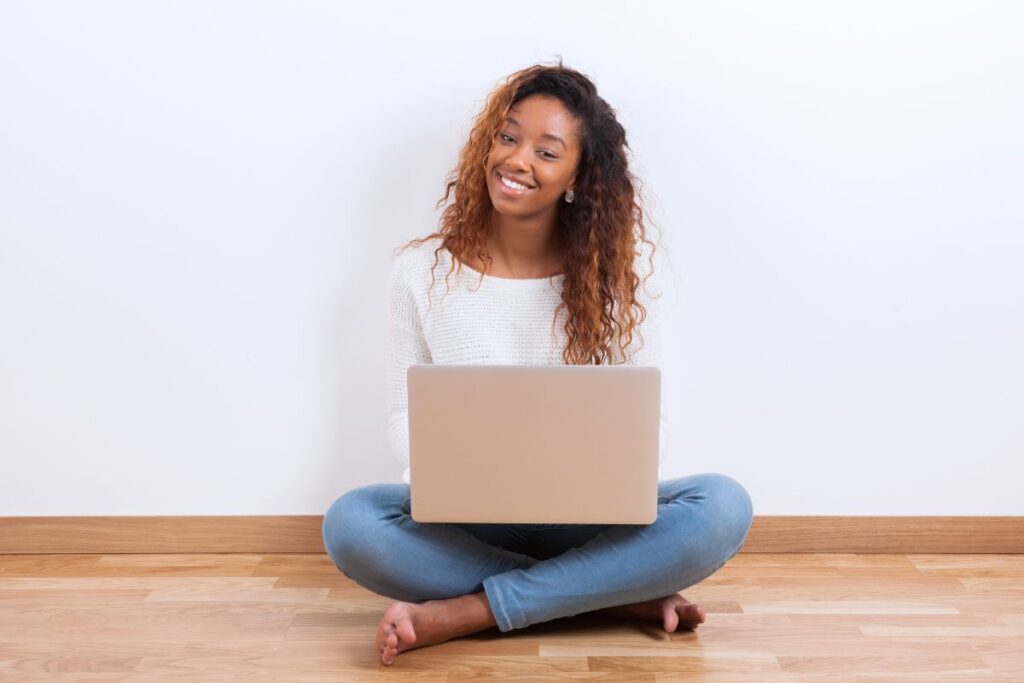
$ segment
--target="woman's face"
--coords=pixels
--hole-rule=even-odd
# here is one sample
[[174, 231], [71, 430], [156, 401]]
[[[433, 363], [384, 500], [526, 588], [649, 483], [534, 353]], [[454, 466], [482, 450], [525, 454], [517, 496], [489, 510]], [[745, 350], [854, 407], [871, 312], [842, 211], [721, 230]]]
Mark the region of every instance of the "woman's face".
[[[496, 211], [504, 215], [526, 218], [546, 211], [551, 211], [569, 189], [573, 189], [580, 155], [575, 119], [558, 99], [542, 95], [531, 95], [518, 102], [511, 110], [494, 139], [487, 160], [487, 179], [489, 194]], [[506, 181], [516, 183], [517, 187], [509, 187]]]

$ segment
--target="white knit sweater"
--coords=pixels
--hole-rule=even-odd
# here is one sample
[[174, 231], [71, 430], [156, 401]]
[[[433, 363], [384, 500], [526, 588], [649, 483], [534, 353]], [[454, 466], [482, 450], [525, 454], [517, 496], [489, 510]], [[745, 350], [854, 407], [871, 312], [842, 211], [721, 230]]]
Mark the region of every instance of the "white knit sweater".
[[[389, 305], [389, 327], [386, 354], [389, 449], [404, 468], [403, 481], [409, 483], [409, 436], [407, 370], [411, 364], [563, 365], [562, 351], [568, 339], [564, 330], [566, 310], [559, 311], [559, 322], [552, 327], [564, 275], [534, 279], [516, 279], [483, 275], [463, 263], [461, 277], [456, 269], [450, 276], [447, 296], [445, 278], [454, 258], [447, 249], [442, 249], [434, 273], [435, 281], [428, 310], [428, 294], [435, 251], [441, 239], [435, 238], [407, 249], [393, 258], [388, 277]], [[644, 340], [642, 347], [637, 332], [628, 347], [630, 364], [661, 367], [660, 299], [649, 296], [656, 275], [638, 287], [637, 296], [647, 309], [647, 316], [639, 328]], [[659, 479], [667, 450], [666, 414], [662, 409], [660, 422]], [[638, 260], [638, 275], [645, 277], [646, 256]]]

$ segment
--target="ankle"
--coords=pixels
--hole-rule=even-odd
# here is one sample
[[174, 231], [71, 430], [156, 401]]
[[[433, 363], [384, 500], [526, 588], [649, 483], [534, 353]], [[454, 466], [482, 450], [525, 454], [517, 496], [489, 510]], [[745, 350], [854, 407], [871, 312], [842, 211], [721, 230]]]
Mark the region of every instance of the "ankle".
[[456, 629], [467, 634], [473, 633], [497, 625], [484, 592], [473, 593], [446, 600], [433, 601], [437, 610], [436, 615], [446, 626]]

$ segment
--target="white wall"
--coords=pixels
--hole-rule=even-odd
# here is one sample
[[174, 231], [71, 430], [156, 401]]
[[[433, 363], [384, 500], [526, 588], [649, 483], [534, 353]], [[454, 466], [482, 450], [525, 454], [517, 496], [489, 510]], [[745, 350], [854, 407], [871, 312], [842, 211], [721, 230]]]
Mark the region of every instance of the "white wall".
[[723, 471], [747, 485], [759, 514], [1022, 515], [1024, 349], [1024, 182], [1023, 9], [1011, 2], [700, 3], [514, 3], [375, 3], [355, 9], [331, 2], [269, 3], [4, 2], [0, 12], [0, 515], [317, 514], [349, 487], [400, 477], [385, 448], [383, 283], [392, 248], [435, 227], [443, 182], [488, 91], [510, 71], [556, 56], [591, 75], [626, 126], [666, 250], [666, 386], [672, 431], [671, 475]]

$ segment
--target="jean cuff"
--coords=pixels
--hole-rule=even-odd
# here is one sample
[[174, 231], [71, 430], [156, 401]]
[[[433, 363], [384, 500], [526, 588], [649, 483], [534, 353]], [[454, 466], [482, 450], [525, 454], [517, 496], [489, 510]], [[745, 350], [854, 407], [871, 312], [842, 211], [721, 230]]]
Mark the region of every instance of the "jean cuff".
[[482, 584], [498, 629], [502, 632], [510, 631], [516, 628], [512, 621], [511, 617], [508, 610], [507, 603], [501, 589], [495, 580], [496, 576], [492, 576], [485, 579]]

